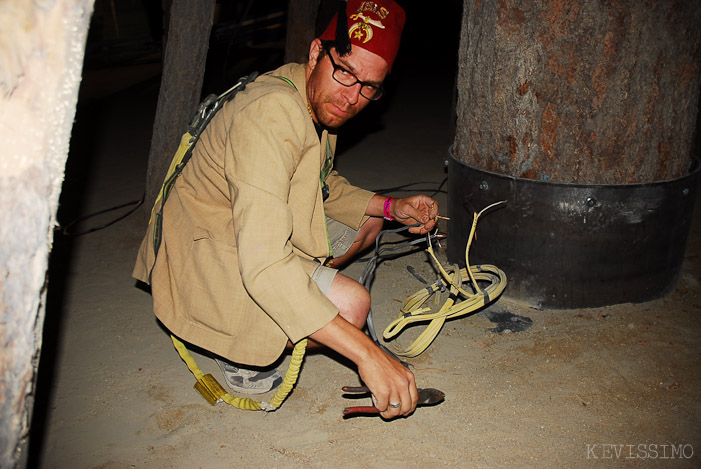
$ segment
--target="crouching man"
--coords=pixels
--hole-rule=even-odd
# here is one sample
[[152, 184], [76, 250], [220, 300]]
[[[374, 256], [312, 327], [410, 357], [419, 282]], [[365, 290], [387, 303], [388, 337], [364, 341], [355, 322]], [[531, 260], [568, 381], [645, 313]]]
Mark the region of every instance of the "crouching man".
[[216, 354], [228, 385], [235, 391], [250, 394], [270, 391], [282, 382], [279, 372], [268, 367], [291, 345], [304, 338], [338, 352], [356, 364], [361, 380], [370, 388], [376, 406], [385, 418], [410, 415], [418, 404], [414, 374], [374, 344], [362, 330], [370, 307], [370, 295], [362, 285], [337, 271], [340, 267], [372, 243], [387, 218], [408, 225], [419, 224], [410, 231], [423, 234], [434, 228], [439, 204], [425, 194], [396, 200], [354, 187], [332, 169], [337, 129], [383, 95], [383, 81], [391, 70], [398, 48], [406, 14], [394, 0], [361, 1], [352, 0], [347, 3], [346, 18], [334, 18], [322, 35], [311, 42], [307, 64], [288, 64], [257, 78], [222, 107], [206, 128], [162, 208], [163, 225], [160, 245], [154, 253], [152, 224], [140, 248], [133, 276], [151, 285], [155, 314], [174, 335]]

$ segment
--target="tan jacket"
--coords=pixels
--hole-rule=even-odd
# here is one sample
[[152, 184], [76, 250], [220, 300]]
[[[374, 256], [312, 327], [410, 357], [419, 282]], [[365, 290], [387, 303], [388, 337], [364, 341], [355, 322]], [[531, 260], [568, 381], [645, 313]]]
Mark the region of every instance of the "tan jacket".
[[[335, 151], [336, 137], [324, 131], [320, 141], [307, 109], [304, 65], [288, 64], [259, 78], [220, 110], [209, 124], [196, 146], [191, 160], [177, 180], [164, 208], [163, 238], [152, 274], [151, 283], [155, 314], [171, 332], [185, 340], [242, 364], [268, 365], [280, 356], [288, 339], [294, 343], [318, 330], [332, 320], [339, 311], [310, 278], [315, 268], [330, 254], [324, 213], [354, 228], [359, 227], [373, 193], [354, 187], [332, 170], [327, 180], [331, 195], [324, 204], [321, 192], [320, 175], [328, 139], [331, 152]], [[133, 276], [148, 283], [150, 269], [154, 265], [153, 228], [151, 224], [140, 248]], [[275, 76], [288, 77], [296, 88]]]

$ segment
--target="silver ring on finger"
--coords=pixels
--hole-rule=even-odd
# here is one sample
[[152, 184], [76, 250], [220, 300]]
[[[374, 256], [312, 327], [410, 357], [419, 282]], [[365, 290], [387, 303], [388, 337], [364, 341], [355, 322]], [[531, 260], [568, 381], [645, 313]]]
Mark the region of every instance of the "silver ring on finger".
[[389, 406], [392, 408], [396, 409], [400, 407], [401, 405], [401, 403], [389, 403]]

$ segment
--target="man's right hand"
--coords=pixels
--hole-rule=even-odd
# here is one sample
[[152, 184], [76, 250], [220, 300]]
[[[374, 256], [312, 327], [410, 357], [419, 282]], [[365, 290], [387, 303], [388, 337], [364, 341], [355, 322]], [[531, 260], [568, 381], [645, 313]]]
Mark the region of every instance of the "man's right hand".
[[[408, 416], [415, 410], [418, 400], [418, 394], [413, 373], [396, 360], [381, 349], [363, 332], [338, 315], [331, 322], [314, 333], [310, 335], [311, 339], [332, 349], [351, 360], [357, 365], [360, 376], [363, 382], [372, 393], [374, 405], [381, 411], [380, 415], [384, 418], [391, 419], [400, 416]], [[399, 404], [396, 408], [392, 404]]]
[[374, 349], [371, 353], [372, 357], [361, 362], [358, 367], [361, 379], [371, 391], [374, 405], [381, 411], [380, 416], [389, 419], [399, 416], [408, 416], [415, 410], [418, 400], [418, 393], [413, 373], [403, 365], [373, 343]]

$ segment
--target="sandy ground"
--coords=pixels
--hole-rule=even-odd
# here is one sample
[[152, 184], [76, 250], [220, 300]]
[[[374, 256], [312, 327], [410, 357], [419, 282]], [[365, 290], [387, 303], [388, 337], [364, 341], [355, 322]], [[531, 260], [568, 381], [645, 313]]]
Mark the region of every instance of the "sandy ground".
[[[342, 409], [349, 404], [340, 387], [359, 383], [354, 368], [330, 353], [307, 356], [297, 386], [282, 407], [273, 413], [241, 411], [222, 404], [211, 406], [193, 390], [194, 380], [151, 312], [151, 299], [129, 276], [144, 228], [139, 213], [104, 229], [77, 238], [57, 235], [51, 267], [49, 301], [31, 453], [31, 465], [44, 468], [398, 467], [700, 467], [701, 421], [699, 356], [701, 295], [701, 218], [697, 212], [679, 286], [666, 298], [646, 303], [567, 311], [534, 310], [502, 297], [490, 310], [529, 317], [534, 323], [525, 332], [491, 332], [495, 326], [482, 313], [451, 320], [426, 352], [411, 361], [419, 385], [445, 391], [446, 401], [437, 407], [419, 409], [409, 418], [388, 422], [372, 417], [342, 419]], [[446, 175], [443, 165], [450, 143], [450, 75], [421, 88], [405, 80], [386, 106], [363, 127], [354, 127], [360, 138], [347, 142], [338, 158], [338, 168], [355, 183], [373, 189], [426, 181], [418, 186], [431, 194]], [[155, 106], [155, 86], [143, 86], [79, 108], [61, 215], [64, 221], [139, 198], [142, 193], [150, 124]], [[401, 301], [422, 286], [406, 269], [411, 266], [426, 279], [435, 279], [435, 270], [423, 250], [381, 263], [372, 290], [376, 325], [381, 330], [397, 315]], [[388, 346], [406, 346], [419, 330], [414, 327]], [[201, 367], [218, 376], [215, 363], [197, 355]], [[81, 227], [94, 226], [113, 218], [119, 211], [89, 221]], [[358, 278], [362, 263], [347, 268], [346, 275]], [[445, 193], [436, 195], [445, 208]]]

